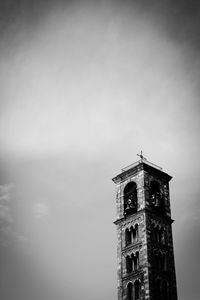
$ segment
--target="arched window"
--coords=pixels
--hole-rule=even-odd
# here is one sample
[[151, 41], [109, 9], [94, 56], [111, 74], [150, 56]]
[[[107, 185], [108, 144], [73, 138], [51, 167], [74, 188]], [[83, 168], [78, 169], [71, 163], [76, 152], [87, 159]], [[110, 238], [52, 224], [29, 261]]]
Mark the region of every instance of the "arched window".
[[153, 242], [156, 242], [156, 231], [155, 224], [153, 224], [152, 227], [151, 233], [151, 237]]
[[139, 280], [136, 280], [134, 284], [134, 296], [135, 296], [134, 300], [139, 300], [140, 299], [141, 291], [141, 285]]
[[159, 232], [159, 241], [161, 244], [165, 244], [165, 235], [164, 230], [162, 227]]
[[165, 271], [166, 269], [166, 256], [167, 255], [163, 254], [161, 256], [161, 269]]
[[128, 227], [125, 231], [125, 242], [126, 246], [130, 245], [131, 243], [131, 237], [132, 233], [130, 229], [129, 231]]
[[138, 225], [137, 223], [133, 229], [132, 225], [130, 229], [126, 228], [125, 233], [125, 246], [129, 246], [129, 245], [137, 242], [139, 237], [138, 226]]
[[127, 300], [133, 300], [133, 285], [130, 281], [127, 286]]
[[138, 240], [139, 234], [138, 229], [138, 225], [137, 223], [132, 231], [132, 238], [133, 236], [132, 240], [133, 238], [133, 243], [136, 243]]
[[134, 262], [134, 254], [131, 255], [132, 271], [135, 271]]
[[163, 228], [159, 229], [158, 234], [158, 238], [159, 236], [158, 241], [160, 243], [162, 243], [162, 233], [163, 229], [161, 229]]
[[132, 271], [135, 271], [139, 269], [139, 252], [135, 252], [137, 253], [131, 255], [132, 267]]
[[155, 268], [158, 270], [166, 271], [166, 254], [159, 252], [157, 253], [155, 250], [154, 254]]
[[155, 240], [158, 244], [159, 240], [159, 228], [158, 224], [155, 228]]
[[161, 193], [160, 184], [156, 181], [152, 181], [150, 187], [150, 199], [152, 206], [156, 207], [160, 207], [161, 205]]
[[155, 285], [155, 299], [157, 300], [161, 300], [162, 299], [161, 296], [161, 283], [160, 279], [157, 279]]
[[162, 286], [162, 292], [161, 290], [162, 294], [162, 299], [165, 300], [169, 300], [169, 291], [168, 282], [167, 281], [163, 281]]
[[130, 256], [127, 256], [126, 259], [126, 267], [127, 273], [131, 273], [133, 269], [132, 266], [132, 260]]
[[124, 214], [127, 215], [134, 213], [137, 211], [137, 186], [135, 182], [129, 182], [124, 189]]
[[134, 258], [134, 270], [138, 270], [139, 268], [139, 252], [136, 252]]
[[159, 255], [158, 253], [154, 252], [155, 266], [155, 267], [158, 271], [160, 268]]

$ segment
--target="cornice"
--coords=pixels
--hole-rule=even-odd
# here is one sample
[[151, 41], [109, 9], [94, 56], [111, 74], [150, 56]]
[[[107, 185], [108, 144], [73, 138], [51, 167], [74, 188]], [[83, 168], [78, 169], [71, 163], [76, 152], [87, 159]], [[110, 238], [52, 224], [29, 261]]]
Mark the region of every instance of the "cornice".
[[121, 224], [127, 226], [127, 225], [129, 222], [133, 223], [135, 222], [136, 224], [135, 220], [143, 217], [143, 213], [150, 215], [157, 218], [158, 219], [162, 220], [164, 219], [171, 224], [175, 221], [171, 218], [172, 217], [166, 215], [166, 214], [155, 212], [151, 209], [149, 208], [145, 208], [141, 210], [137, 212], [137, 213], [122, 217], [123, 218], [118, 219], [112, 223], [116, 224], [114, 225], [118, 225]]
[[139, 276], [142, 280], [142, 276], [144, 275], [144, 272], [142, 268], [140, 267], [139, 269], [132, 272], [128, 274], [125, 274], [122, 279], [124, 281], [131, 279], [138, 279]]
[[168, 183], [172, 178], [173, 177], [159, 169], [152, 166], [142, 161], [135, 165], [131, 168], [125, 171], [124, 171], [113, 178], [112, 177], [113, 182], [117, 184], [125, 180], [131, 176], [138, 174], [139, 172], [143, 170], [157, 177], [164, 178]]
[[139, 252], [142, 247], [142, 241], [138, 241], [137, 243], [133, 244], [130, 245], [123, 248], [122, 250], [122, 254], [123, 256], [127, 255], [136, 254], [134, 253]]

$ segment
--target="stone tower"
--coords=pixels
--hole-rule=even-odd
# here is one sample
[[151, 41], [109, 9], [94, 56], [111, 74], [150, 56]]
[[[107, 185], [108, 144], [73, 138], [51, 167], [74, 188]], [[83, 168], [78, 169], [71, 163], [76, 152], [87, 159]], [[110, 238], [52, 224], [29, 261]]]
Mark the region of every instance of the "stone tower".
[[140, 299], [151, 300], [177, 300], [177, 294], [172, 231], [172, 223], [170, 207], [169, 186], [169, 182], [172, 178], [159, 167], [149, 162], [141, 155], [141, 160], [123, 169], [121, 173], [112, 179], [117, 186], [116, 198], [117, 210], [117, 218], [115, 223], [117, 227], [118, 245], [117, 255], [118, 259], [118, 300], [136, 300]]

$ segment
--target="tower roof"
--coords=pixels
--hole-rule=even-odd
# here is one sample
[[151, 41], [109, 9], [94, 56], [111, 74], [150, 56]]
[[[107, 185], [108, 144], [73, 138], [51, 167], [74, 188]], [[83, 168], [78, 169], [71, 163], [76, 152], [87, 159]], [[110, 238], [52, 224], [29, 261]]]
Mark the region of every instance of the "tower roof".
[[122, 172], [113, 178], [114, 183], [118, 183], [124, 180], [125, 180], [130, 176], [136, 174], [140, 171], [142, 170], [147, 171], [147, 172], [152, 174], [152, 175], [164, 178], [166, 181], [170, 181], [172, 178], [173, 177], [167, 174], [168, 173], [163, 172], [161, 167], [157, 166], [157, 165], [150, 162], [143, 158], [141, 158], [141, 159], [130, 165], [126, 167], [122, 168]]

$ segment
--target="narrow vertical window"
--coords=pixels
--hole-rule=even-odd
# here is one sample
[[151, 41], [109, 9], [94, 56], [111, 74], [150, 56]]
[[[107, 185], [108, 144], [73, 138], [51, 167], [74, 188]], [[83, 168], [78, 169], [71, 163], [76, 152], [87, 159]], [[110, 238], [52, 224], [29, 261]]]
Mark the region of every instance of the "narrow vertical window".
[[135, 271], [135, 255], [133, 254], [131, 255], [132, 265], [132, 270]]
[[155, 253], [155, 267], [158, 271], [159, 267], [159, 254]]
[[155, 181], [152, 181], [150, 187], [150, 198], [152, 206], [156, 207], [160, 207], [161, 205], [161, 191], [159, 182]]
[[155, 299], [157, 300], [161, 300], [162, 299], [161, 296], [161, 283], [160, 279], [158, 279], [156, 280], [155, 289]]
[[135, 268], [136, 270], [139, 269], [139, 252], [136, 252], [135, 257]]
[[164, 253], [162, 256], [161, 266], [162, 264], [162, 270], [164, 270], [165, 272], [166, 268], [166, 256]]
[[138, 224], [135, 225], [136, 237], [136, 241], [140, 240], [139, 239], [139, 231]]
[[132, 237], [133, 243], [136, 243], [138, 240], [139, 235], [138, 232], [138, 225], [137, 223], [132, 231]]
[[161, 242], [163, 245], [166, 244], [165, 235], [164, 229], [162, 227], [161, 234]]
[[159, 235], [159, 241], [158, 239], [159, 243], [162, 243], [162, 227], [159, 231], [158, 237]]
[[140, 298], [141, 291], [140, 282], [139, 280], [136, 280], [134, 284], [134, 288], [135, 300], [139, 300]]
[[127, 300], [133, 300], [133, 285], [130, 281], [127, 286]]
[[156, 229], [154, 224], [153, 223], [152, 230], [151, 234], [153, 242], [156, 242]]
[[155, 230], [156, 241], [158, 244], [159, 240], [159, 227], [157, 226], [156, 225]]
[[131, 231], [127, 228], [125, 231], [125, 242], [126, 246], [130, 245], [131, 243]]
[[132, 260], [130, 256], [127, 256], [126, 259], [126, 267], [127, 273], [131, 273], [132, 271]]
[[169, 300], [169, 290], [167, 281], [163, 281], [162, 286], [162, 299], [165, 300]]

